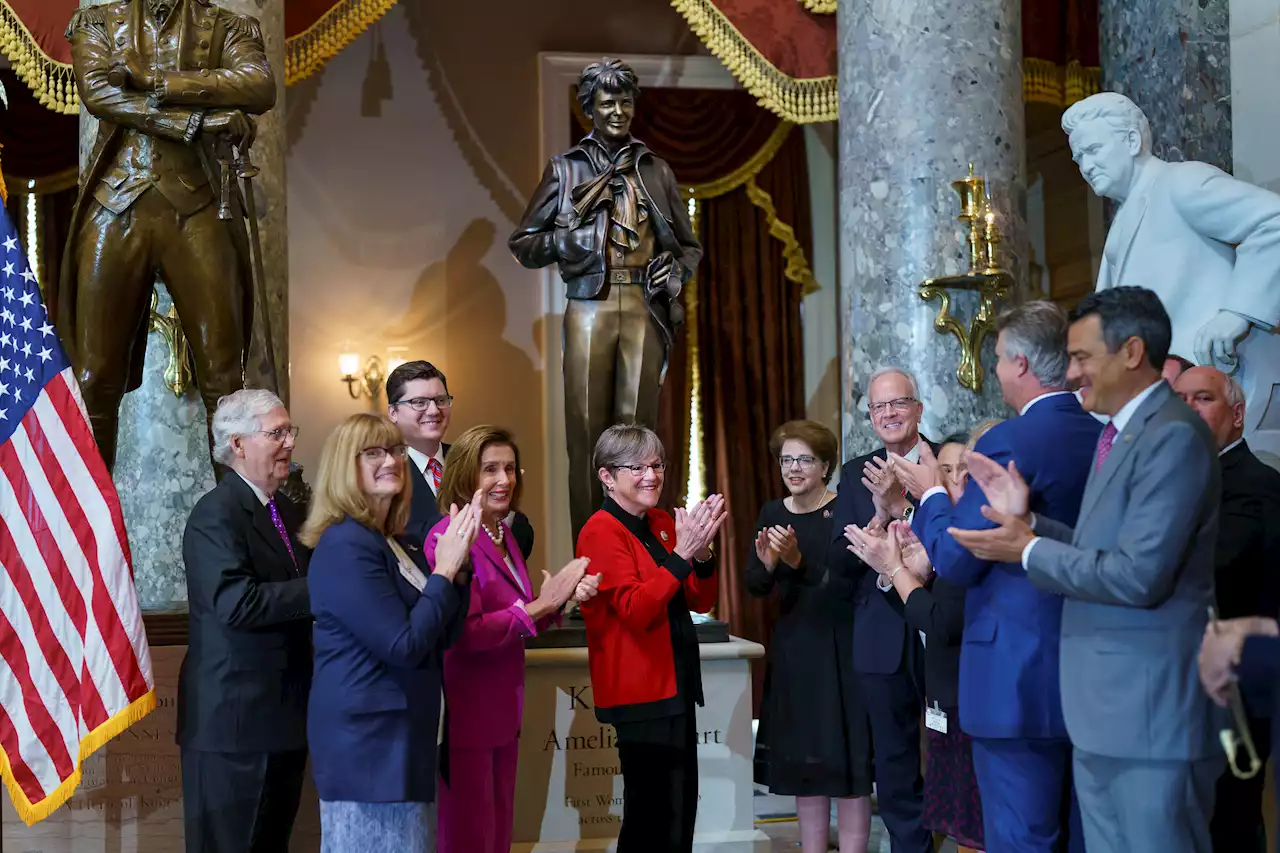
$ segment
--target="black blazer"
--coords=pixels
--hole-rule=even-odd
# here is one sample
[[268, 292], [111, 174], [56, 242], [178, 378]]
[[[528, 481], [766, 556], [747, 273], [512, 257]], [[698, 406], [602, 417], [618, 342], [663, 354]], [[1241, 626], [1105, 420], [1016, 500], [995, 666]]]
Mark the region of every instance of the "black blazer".
[[1215, 557], [1215, 580], [1217, 603], [1222, 619], [1256, 615], [1276, 617], [1280, 612], [1280, 473], [1257, 458], [1243, 441], [1220, 458], [1222, 492]]
[[[420, 546], [424, 546], [426, 535], [443, 516], [438, 506], [436, 495], [429, 486], [424, 475], [410, 458], [407, 465], [412, 483], [412, 491], [410, 507], [410, 515], [404, 535]], [[533, 528], [528, 518], [521, 512], [517, 512], [510, 526], [523, 558], [527, 561], [533, 549], [535, 537]], [[451, 445], [441, 443], [441, 456], [446, 458]]]
[[914, 590], [904, 603], [895, 589], [883, 593], [893, 608], [903, 615], [909, 627], [926, 635], [924, 655], [925, 687], [926, 698], [930, 706], [935, 702], [952, 716], [957, 716], [960, 656], [963, 631], [966, 588], [935, 576], [925, 587]]
[[[843, 466], [833, 511], [832, 540], [828, 552], [828, 564], [833, 594], [852, 597], [854, 609], [853, 668], [855, 672], [884, 675], [896, 673], [905, 666], [913, 676], [919, 677], [918, 636], [909, 630], [900, 610], [896, 610], [886, 597], [895, 593], [884, 593], [875, 588], [877, 573], [848, 550], [843, 528], [852, 523], [862, 528], [876, 515], [871, 494], [862, 484], [864, 464], [874, 457], [886, 458], [886, 450], [882, 447], [872, 453], [858, 457]], [[937, 446], [923, 438], [936, 452]]]
[[312, 674], [311, 617], [306, 574], [310, 553], [295, 537], [302, 521], [302, 510], [280, 491], [274, 496], [299, 564], [295, 566], [266, 509], [240, 475], [229, 471], [215, 488], [200, 499], [187, 520], [183, 543], [189, 610], [189, 646], [179, 674], [177, 709], [177, 741], [181, 746], [197, 750], [242, 753], [306, 749], [306, 710]]

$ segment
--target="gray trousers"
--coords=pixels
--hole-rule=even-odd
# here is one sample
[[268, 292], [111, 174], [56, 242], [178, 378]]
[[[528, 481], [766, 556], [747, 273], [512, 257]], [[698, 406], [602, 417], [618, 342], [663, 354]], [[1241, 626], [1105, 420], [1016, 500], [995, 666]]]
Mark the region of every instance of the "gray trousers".
[[1078, 750], [1074, 752], [1074, 782], [1079, 803], [1086, 848], [1090, 853], [1213, 853], [1208, 824], [1213, 813], [1216, 781], [1224, 769], [1225, 758], [1190, 761], [1135, 760], [1105, 757]]

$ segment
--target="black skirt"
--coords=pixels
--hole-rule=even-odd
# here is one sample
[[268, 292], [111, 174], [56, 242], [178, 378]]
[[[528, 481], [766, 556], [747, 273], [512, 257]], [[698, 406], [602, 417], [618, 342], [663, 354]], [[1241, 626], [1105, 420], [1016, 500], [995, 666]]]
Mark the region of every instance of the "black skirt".
[[852, 603], [835, 599], [825, 587], [827, 548], [831, 541], [831, 505], [804, 515], [792, 514], [779, 499], [765, 506], [756, 527], [790, 525], [796, 532], [803, 564], [796, 569], [781, 564], [770, 574], [756, 557], [752, 543], [746, 575], [752, 595], [778, 595], [780, 612], [770, 643], [755, 754], [755, 781], [778, 795], [852, 797], [870, 795], [872, 787], [872, 760], [869, 721], [852, 673]]

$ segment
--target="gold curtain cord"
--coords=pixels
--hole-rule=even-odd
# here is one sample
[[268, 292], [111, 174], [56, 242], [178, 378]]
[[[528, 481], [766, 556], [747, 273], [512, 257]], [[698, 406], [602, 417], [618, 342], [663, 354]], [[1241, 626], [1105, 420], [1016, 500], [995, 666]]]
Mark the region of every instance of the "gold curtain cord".
[[747, 91], [757, 98], [760, 104], [789, 122], [808, 123], [837, 120], [838, 94], [835, 75], [804, 79], [794, 78], [781, 72], [752, 45], [723, 14], [712, 0], [671, 0], [673, 7], [682, 14], [691, 29], [717, 58], [722, 62]]
[[38, 46], [34, 37], [5, 0], [0, 0], [0, 49], [8, 59], [17, 77], [30, 88], [41, 104], [60, 114], [76, 114], [79, 109], [79, 102], [74, 83], [71, 65], [58, 62], [47, 56]]
[[314, 74], [390, 10], [397, 0], [341, 0], [307, 30], [286, 40], [286, 84], [291, 85]]

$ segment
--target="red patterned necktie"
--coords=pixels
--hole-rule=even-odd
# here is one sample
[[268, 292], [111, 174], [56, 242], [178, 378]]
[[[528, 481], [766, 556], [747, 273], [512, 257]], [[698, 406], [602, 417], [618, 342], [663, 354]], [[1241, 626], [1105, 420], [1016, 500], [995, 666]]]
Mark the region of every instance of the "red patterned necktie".
[[441, 484], [443, 471], [441, 463], [433, 457], [428, 460], [427, 469], [431, 475], [433, 484], [433, 489], [438, 492]]
[[1118, 431], [1113, 422], [1108, 422], [1101, 434], [1099, 440], [1096, 454], [1095, 469], [1100, 470], [1111, 450]]

